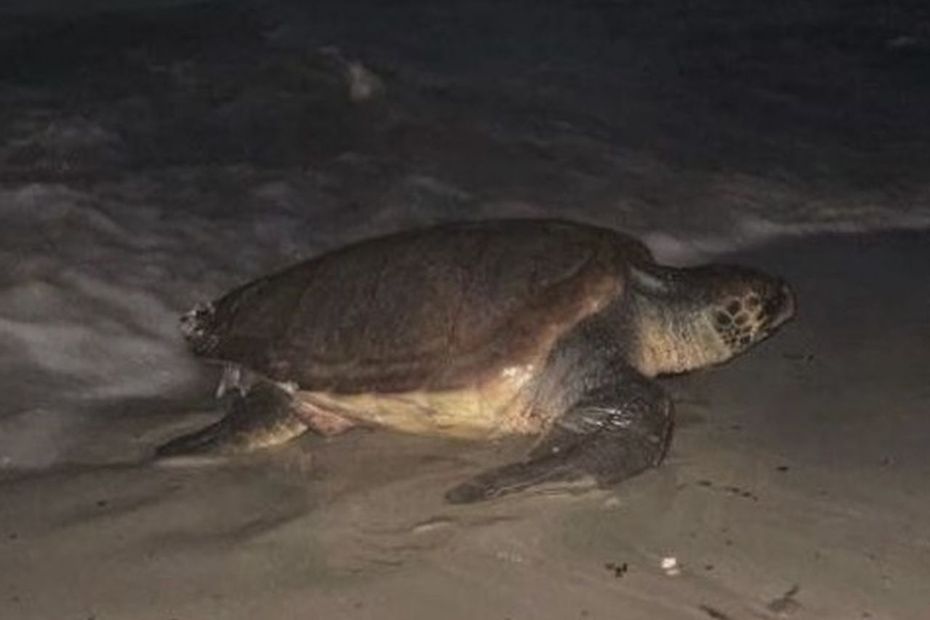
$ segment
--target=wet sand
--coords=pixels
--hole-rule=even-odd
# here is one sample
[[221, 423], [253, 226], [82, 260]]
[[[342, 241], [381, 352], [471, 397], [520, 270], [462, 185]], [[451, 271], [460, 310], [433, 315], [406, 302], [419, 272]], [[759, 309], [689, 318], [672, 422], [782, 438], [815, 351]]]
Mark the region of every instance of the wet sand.
[[[730, 365], [663, 382], [677, 399], [678, 429], [669, 459], [663, 467], [605, 492], [559, 487], [476, 506], [454, 507], [442, 504], [442, 490], [485, 465], [514, 457], [520, 444], [474, 445], [363, 431], [332, 440], [307, 438], [276, 452], [221, 466], [190, 468], [124, 464], [182, 426], [195, 426], [204, 418], [174, 408], [161, 415], [107, 414], [105, 423], [82, 430], [69, 465], [42, 472], [2, 472], [0, 491], [0, 617], [13, 619], [180, 620], [215, 618], [420, 618], [565, 619], [928, 618], [930, 607], [926, 586], [930, 571], [930, 450], [930, 283], [930, 233], [830, 236], [783, 241], [733, 259], [778, 271], [796, 286], [800, 316], [777, 336]], [[668, 575], [661, 562], [675, 557], [680, 574]], [[134, 403], [126, 407], [167, 407], [166, 403]]]

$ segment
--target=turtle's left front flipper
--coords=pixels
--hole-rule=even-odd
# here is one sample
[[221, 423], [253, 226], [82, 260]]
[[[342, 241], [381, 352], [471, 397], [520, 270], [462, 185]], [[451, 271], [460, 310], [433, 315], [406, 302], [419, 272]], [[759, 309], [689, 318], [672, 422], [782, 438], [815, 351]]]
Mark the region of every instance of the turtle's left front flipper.
[[449, 491], [445, 496], [451, 503], [465, 503], [489, 499], [524, 489], [545, 482], [568, 481], [591, 475], [601, 487], [613, 484], [659, 464], [665, 455], [671, 438], [673, 421], [671, 400], [658, 385], [626, 366], [618, 366], [609, 374], [610, 380], [601, 372], [583, 382], [586, 386], [577, 399], [562, 415], [555, 419], [551, 428], [524, 461], [503, 466], [483, 473]]

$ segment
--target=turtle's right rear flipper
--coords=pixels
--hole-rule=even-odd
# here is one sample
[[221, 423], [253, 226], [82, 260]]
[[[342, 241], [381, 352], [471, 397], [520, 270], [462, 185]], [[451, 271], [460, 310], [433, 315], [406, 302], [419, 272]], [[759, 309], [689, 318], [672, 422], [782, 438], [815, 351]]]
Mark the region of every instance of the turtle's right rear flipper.
[[304, 433], [308, 427], [293, 411], [293, 397], [283, 389], [273, 384], [260, 382], [252, 386], [246, 395], [236, 393], [231, 396], [226, 416], [207, 427], [171, 440], [156, 449], [156, 458], [165, 458], [188, 455], [226, 454], [246, 452], [281, 444]]
[[225, 452], [222, 448], [228, 441], [230, 425], [226, 423], [228, 418], [224, 418], [197, 431], [177, 437], [157, 447], [155, 452], [156, 458], [167, 458], [179, 456], [216, 453]]

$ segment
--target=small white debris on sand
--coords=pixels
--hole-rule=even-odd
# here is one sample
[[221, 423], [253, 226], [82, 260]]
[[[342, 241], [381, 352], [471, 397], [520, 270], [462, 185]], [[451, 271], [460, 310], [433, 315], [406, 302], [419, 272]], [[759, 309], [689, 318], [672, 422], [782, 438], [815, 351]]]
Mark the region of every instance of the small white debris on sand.
[[668, 576], [672, 577], [680, 575], [681, 571], [676, 557], [671, 556], [662, 558], [661, 567], [666, 574]]

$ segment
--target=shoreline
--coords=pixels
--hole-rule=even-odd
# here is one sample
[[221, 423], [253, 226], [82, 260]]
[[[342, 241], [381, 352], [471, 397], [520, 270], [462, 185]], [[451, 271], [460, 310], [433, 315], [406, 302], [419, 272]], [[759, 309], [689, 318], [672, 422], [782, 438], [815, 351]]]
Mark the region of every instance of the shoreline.
[[[0, 478], [0, 616], [20, 619], [82, 617], [110, 619], [335, 617], [342, 618], [616, 618], [620, 608], [625, 619], [686, 618], [918, 618], [930, 612], [923, 589], [930, 570], [930, 493], [925, 484], [930, 468], [924, 440], [930, 435], [930, 285], [921, 282], [921, 268], [930, 264], [930, 230], [863, 235], [828, 235], [783, 240], [726, 258], [780, 273], [796, 288], [800, 313], [775, 338], [724, 367], [663, 381], [676, 400], [679, 426], [666, 464], [606, 492], [545, 491], [467, 507], [443, 505], [442, 490], [489, 459], [501, 458], [506, 446], [461, 444], [378, 433], [356, 433], [330, 441], [312, 439], [270, 455], [218, 467], [179, 469], [116, 465], [64, 466], [26, 476]], [[138, 420], [134, 442], [155, 441], [152, 420]], [[675, 557], [682, 573], [671, 577], [660, 566], [665, 557]], [[103, 445], [117, 445], [112, 430]]]

